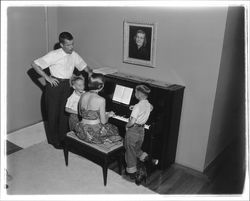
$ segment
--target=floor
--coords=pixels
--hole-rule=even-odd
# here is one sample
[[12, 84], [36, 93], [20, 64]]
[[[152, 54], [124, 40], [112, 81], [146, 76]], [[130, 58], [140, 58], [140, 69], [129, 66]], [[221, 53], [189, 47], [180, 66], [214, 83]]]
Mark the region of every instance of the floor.
[[[43, 122], [41, 122], [30, 126], [26, 127], [10, 133], [7, 136], [7, 140], [13, 144], [14, 144], [22, 148], [26, 148], [35, 144], [37, 144], [41, 142], [46, 140], [46, 136]], [[11, 147], [7, 147], [8, 150]]]
[[[239, 141], [230, 146], [225, 152], [226, 156], [220, 166], [214, 171], [213, 176], [207, 176], [189, 168], [176, 164], [165, 170], [160, 170], [156, 169], [148, 178], [146, 183], [141, 184], [159, 194], [206, 194], [204, 195], [212, 194], [223, 195], [242, 194], [243, 188], [245, 167], [244, 160], [244, 149], [242, 149], [242, 141]], [[27, 147], [46, 140], [46, 137], [43, 123], [39, 123], [35, 125], [7, 135], [6, 153], [8, 155]], [[118, 172], [118, 167], [115, 162], [108, 167], [114, 171]]]
[[[160, 194], [188, 194], [211, 195], [223, 195], [227, 196], [236, 195], [241, 195], [244, 187], [245, 169], [244, 155], [241, 143], [237, 142], [224, 151], [226, 155], [224, 159], [221, 163], [213, 173], [212, 175], [205, 175], [201, 173], [186, 167], [176, 164], [172, 165], [171, 167], [164, 171], [158, 170], [154, 171], [150, 176], [146, 184], [144, 183], [143, 185]], [[117, 167], [115, 166], [110, 168], [114, 170], [114, 171], [118, 171]]]

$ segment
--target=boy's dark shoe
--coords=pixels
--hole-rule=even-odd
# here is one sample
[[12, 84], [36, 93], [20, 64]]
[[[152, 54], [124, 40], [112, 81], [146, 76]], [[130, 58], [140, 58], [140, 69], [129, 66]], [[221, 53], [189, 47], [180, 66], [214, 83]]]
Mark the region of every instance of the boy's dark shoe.
[[136, 172], [132, 173], [128, 173], [126, 170], [125, 173], [131, 180], [135, 180], [136, 176]]

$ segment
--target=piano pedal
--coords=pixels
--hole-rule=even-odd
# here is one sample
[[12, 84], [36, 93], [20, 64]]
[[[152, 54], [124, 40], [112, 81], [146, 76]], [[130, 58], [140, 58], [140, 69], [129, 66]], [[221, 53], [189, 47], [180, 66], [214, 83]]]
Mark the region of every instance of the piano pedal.
[[143, 162], [148, 164], [155, 165], [155, 166], [158, 165], [159, 161], [158, 159], [151, 158], [150, 155], [148, 155], [143, 159], [145, 160], [140, 160]]
[[158, 159], [152, 159], [152, 164], [156, 166], [157, 164], [158, 166], [159, 160]]

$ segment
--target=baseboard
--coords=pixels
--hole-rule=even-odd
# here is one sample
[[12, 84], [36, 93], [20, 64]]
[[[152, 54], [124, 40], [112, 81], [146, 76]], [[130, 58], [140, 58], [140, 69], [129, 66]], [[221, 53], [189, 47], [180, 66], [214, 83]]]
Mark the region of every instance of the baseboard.
[[14, 133], [23, 129], [25, 129], [33, 126], [39, 124], [44, 124], [44, 121], [37, 121], [39, 122], [35, 122], [31, 124], [26, 125], [17, 129], [15, 129], [7, 131], [7, 135]]
[[185, 171], [187, 173], [196, 177], [205, 180], [203, 181], [207, 181], [210, 179], [202, 172], [188, 167], [175, 163], [171, 166], [171, 167], [175, 169], [181, 169]]

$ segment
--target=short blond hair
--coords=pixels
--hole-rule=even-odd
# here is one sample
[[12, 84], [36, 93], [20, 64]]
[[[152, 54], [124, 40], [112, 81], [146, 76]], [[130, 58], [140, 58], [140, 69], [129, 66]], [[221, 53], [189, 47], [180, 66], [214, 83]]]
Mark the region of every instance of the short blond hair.
[[76, 81], [81, 80], [84, 82], [85, 82], [85, 81], [84, 77], [80, 76], [73, 75], [70, 80], [70, 86], [73, 87], [73, 85], [74, 85]]
[[150, 88], [145, 85], [141, 84], [142, 85], [137, 85], [136, 88], [136, 90], [142, 93], [147, 96], [148, 96], [151, 91]]

